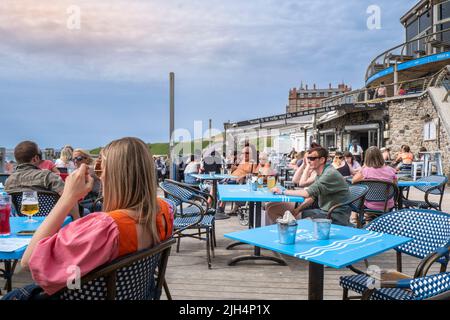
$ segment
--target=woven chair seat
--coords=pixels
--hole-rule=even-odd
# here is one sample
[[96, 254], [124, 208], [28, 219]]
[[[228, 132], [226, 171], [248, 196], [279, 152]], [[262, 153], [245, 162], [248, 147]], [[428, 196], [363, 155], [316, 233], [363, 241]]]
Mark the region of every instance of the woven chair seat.
[[[182, 212], [181, 214], [181, 210], [178, 212], [179, 216], [183, 217], [190, 216], [197, 216], [200, 214], [200, 210], [198, 207], [194, 206], [184, 207]], [[206, 213], [206, 215], [214, 215], [215, 213], [215, 209], [211, 208], [209, 208]]]
[[[191, 216], [193, 217], [186, 216], [188, 217], [175, 217], [174, 224], [175, 229], [185, 227], [197, 221], [198, 217], [199, 216]], [[215, 217], [211, 215], [205, 215], [198, 225], [197, 225], [192, 228], [208, 228], [212, 227], [215, 219]]]
[[[374, 292], [370, 298], [372, 300], [413, 300], [414, 296], [412, 292], [404, 289], [396, 288], [382, 288], [374, 291]], [[370, 278], [366, 275], [359, 275], [345, 276], [340, 278], [340, 286], [346, 289], [351, 290], [357, 293], [362, 294], [367, 288], [367, 287], [371, 282]]]

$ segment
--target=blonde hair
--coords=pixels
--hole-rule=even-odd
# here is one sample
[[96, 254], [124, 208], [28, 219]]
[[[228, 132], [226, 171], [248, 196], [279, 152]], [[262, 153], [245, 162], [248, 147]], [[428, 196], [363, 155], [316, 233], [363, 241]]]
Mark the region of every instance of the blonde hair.
[[366, 150], [364, 161], [364, 163], [366, 167], [377, 168], [382, 168], [385, 164], [383, 156], [381, 152], [377, 147], [373, 146]]
[[86, 158], [88, 166], [89, 164], [90, 166], [93, 162], [93, 160], [90, 154], [86, 151], [82, 149], [81, 149], [78, 148], [73, 151], [72, 155], [76, 152], [81, 154], [82, 156]]
[[147, 146], [141, 139], [127, 137], [110, 142], [102, 151], [103, 188], [104, 204], [104, 210], [108, 212], [121, 209], [128, 209], [133, 210], [139, 213], [138, 223], [145, 225], [150, 232], [154, 243], [159, 243], [160, 241], [156, 225], [156, 215], [159, 210], [157, 202], [157, 187], [153, 157]]
[[72, 152], [70, 148], [66, 147], [64, 147], [61, 151], [60, 158], [64, 163], [68, 163], [71, 160], [72, 156]]

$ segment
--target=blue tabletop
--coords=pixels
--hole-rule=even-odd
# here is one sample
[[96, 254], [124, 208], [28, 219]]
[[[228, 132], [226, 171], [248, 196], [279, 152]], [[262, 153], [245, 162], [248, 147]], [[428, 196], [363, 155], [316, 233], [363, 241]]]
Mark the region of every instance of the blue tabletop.
[[[10, 217], [11, 235], [4, 237], [0, 238], [18, 238], [16, 237], [25, 238], [31, 238], [32, 236], [17, 235], [17, 232], [22, 231], [28, 231], [35, 230], [41, 225], [45, 218], [46, 217], [33, 217], [33, 221], [34, 220], [38, 221], [34, 223], [28, 223], [24, 221], [28, 219], [28, 217]], [[24, 247], [13, 252], [0, 252], [0, 259], [10, 260], [15, 259], [20, 259], [23, 255], [26, 249], [26, 245]], [[64, 222], [63, 227], [72, 221], [72, 217], [68, 216]]]
[[277, 224], [274, 225], [226, 234], [225, 237], [291, 256], [310, 261], [338, 269], [347, 266], [364, 259], [396, 247], [412, 240], [408, 238], [359, 229], [335, 225], [331, 225], [330, 240], [316, 240], [312, 238], [313, 230], [313, 223], [310, 219], [298, 220], [296, 243], [293, 245], [284, 245], [279, 243]]
[[436, 186], [440, 184], [438, 182], [424, 181], [412, 181], [402, 180], [398, 180], [398, 186], [401, 187], [405, 187], [424, 186]]
[[239, 177], [226, 174], [212, 174], [214, 175], [206, 174], [191, 174], [191, 176], [197, 179], [202, 180], [217, 180], [232, 179], [236, 179]]
[[250, 191], [248, 185], [219, 185], [218, 188], [219, 199], [222, 201], [238, 201], [269, 202], [298, 202], [300, 203], [304, 201], [304, 197], [296, 197], [281, 195], [276, 195], [271, 192], [266, 188], [259, 189], [256, 191]]

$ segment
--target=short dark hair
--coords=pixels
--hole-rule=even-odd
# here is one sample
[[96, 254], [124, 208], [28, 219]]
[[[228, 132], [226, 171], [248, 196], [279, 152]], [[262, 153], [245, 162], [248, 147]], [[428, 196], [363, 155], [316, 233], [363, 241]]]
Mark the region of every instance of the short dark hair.
[[328, 151], [328, 150], [322, 147], [317, 147], [315, 148], [311, 148], [308, 152], [310, 155], [313, 152], [317, 152], [319, 158], [323, 158], [328, 159], [329, 152]]
[[410, 147], [407, 145], [404, 146], [404, 151], [406, 152], [410, 152]]
[[33, 158], [34, 157], [39, 154], [39, 150], [38, 146], [35, 142], [29, 141], [22, 141], [15, 147], [14, 151], [14, 155], [18, 164], [26, 163], [30, 163]]
[[344, 157], [352, 157], [353, 159], [353, 156], [351, 152], [347, 151], [345, 152], [344, 153]]

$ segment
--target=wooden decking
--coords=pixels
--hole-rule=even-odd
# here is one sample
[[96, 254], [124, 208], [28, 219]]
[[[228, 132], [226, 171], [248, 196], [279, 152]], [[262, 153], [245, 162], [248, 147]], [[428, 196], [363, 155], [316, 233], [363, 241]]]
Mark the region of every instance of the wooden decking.
[[[206, 261], [206, 242], [193, 239], [183, 239], [179, 253], [176, 252], [176, 246], [173, 247], [168, 266], [166, 277], [173, 299], [212, 300], [219, 299], [284, 300], [307, 299], [308, 275], [308, 266], [307, 262], [291, 257], [282, 256], [287, 262], [289, 266], [280, 266], [270, 262], [242, 262], [234, 266], [228, 266], [227, 262], [234, 256], [251, 253], [251, 246], [241, 246], [229, 251], [224, 248], [232, 241], [223, 237], [224, 233], [247, 229], [240, 225], [236, 216], [216, 222], [217, 246], [212, 263], [212, 269], [208, 269]], [[325, 268], [324, 299], [342, 299], [342, 291], [339, 285], [339, 277], [343, 275], [352, 274], [350, 270]], [[369, 260], [370, 264], [382, 267], [395, 269], [396, 253], [392, 250]], [[19, 287], [32, 282], [29, 273], [18, 268], [14, 277], [14, 287]], [[403, 272], [413, 275], [419, 260], [411, 257], [404, 257], [403, 266]], [[450, 212], [450, 196], [447, 189], [447, 195], [444, 201], [444, 211]], [[263, 254], [267, 255], [276, 254], [270, 251], [262, 250]], [[431, 272], [438, 272], [438, 266], [434, 266]], [[417, 198], [420, 196], [413, 193], [411, 198]], [[356, 265], [364, 269], [364, 263]], [[3, 288], [4, 281], [0, 279], [0, 284]]]

